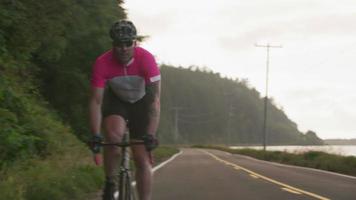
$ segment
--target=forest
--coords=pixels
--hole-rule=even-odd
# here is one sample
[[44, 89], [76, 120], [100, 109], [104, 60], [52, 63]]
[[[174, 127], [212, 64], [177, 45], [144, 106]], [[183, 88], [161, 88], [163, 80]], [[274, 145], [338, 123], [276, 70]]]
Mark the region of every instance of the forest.
[[[159, 134], [162, 139], [170, 143], [193, 143], [214, 144], [237, 145], [261, 145], [263, 140], [263, 125], [264, 99], [259, 92], [248, 84], [248, 80], [244, 80], [224, 78], [218, 73], [213, 72], [209, 69], [196, 67], [180, 68], [162, 65], [161, 70], [163, 78], [162, 83], [162, 123]], [[267, 104], [267, 144], [272, 145], [295, 145], [322, 144], [322, 140], [318, 138], [315, 132], [309, 131], [302, 133], [298, 130], [297, 124], [290, 120], [284, 112], [274, 104], [273, 99], [269, 98]]]

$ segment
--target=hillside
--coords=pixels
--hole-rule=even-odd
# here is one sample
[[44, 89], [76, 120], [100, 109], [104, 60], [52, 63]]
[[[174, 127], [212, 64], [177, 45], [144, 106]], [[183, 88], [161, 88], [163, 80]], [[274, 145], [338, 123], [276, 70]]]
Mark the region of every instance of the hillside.
[[[71, 87], [70, 80], [79, 81], [87, 79], [77, 67], [91, 62], [96, 53], [93, 49], [101, 52], [102, 46], [108, 46], [111, 42], [106, 37], [108, 28], [113, 21], [126, 16], [122, 8], [116, 5], [122, 1], [113, 2], [109, 0], [77, 1], [64, 0], [52, 1], [43, 0], [33, 1], [22, 0], [14, 1], [0, 1], [0, 195], [0, 200], [21, 200], [26, 199], [31, 200], [50, 199], [54, 200], [73, 199], [87, 199], [87, 194], [102, 187], [104, 174], [100, 168], [93, 166], [89, 150], [83, 142], [79, 140], [75, 131], [86, 123], [82, 118], [82, 124], [78, 124], [74, 115], [64, 120], [68, 113], [64, 110], [58, 111], [50, 99], [57, 99], [64, 104], [69, 104], [67, 96], [63, 95], [68, 88], [73, 88], [78, 93], [83, 90], [83, 98], [86, 91], [79, 87]], [[60, 91], [52, 87], [46, 87], [53, 76], [60, 78], [57, 83], [64, 87]], [[77, 100], [76, 95], [72, 95], [72, 100]], [[80, 112], [80, 108], [76, 108], [76, 113]]]
[[[198, 67], [188, 69], [162, 65], [161, 70], [163, 78], [162, 87], [162, 121], [159, 134], [163, 141], [171, 143], [202, 143], [235, 144], [261, 144], [262, 140], [263, 110], [263, 99], [258, 91], [247, 85], [246, 80], [221, 78], [220, 74], [197, 68]], [[268, 100], [268, 109], [267, 140], [268, 144], [298, 144], [302, 145], [311, 144], [322, 144], [322, 140], [317, 137], [316, 133], [309, 131], [305, 134], [300, 132], [297, 127], [297, 124], [290, 120], [282, 110], [276, 107], [271, 99]]]

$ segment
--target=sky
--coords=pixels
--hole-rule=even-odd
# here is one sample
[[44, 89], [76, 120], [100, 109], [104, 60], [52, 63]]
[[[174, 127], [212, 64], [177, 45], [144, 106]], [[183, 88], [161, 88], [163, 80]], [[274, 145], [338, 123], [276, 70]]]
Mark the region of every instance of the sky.
[[195, 66], [206, 67], [226, 77], [242, 79], [247, 79], [250, 87], [256, 88], [264, 97], [266, 80], [266, 48], [256, 47], [255, 44], [282, 46], [282, 48], [270, 48], [269, 65], [269, 79], [268, 96], [274, 99], [275, 104], [284, 111], [291, 120], [298, 124], [298, 129], [304, 133], [309, 130], [316, 132], [322, 139], [337, 138], [356, 138], [356, 0], [350, 0], [211, 0], [152, 0], [148, 1], [136, 0], [127, 0], [123, 6], [127, 11], [129, 19], [133, 21], [137, 28], [140, 35], [149, 35], [148, 39], [140, 45], [154, 54], [158, 62], [183, 67]]

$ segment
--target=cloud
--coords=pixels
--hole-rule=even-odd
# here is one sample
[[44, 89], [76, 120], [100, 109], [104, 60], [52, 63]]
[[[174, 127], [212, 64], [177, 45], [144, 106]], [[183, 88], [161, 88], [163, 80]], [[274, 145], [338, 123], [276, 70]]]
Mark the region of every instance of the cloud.
[[158, 35], [165, 34], [165, 32], [170, 31], [174, 25], [175, 24], [171, 22], [174, 21], [176, 17], [167, 11], [166, 12], [162, 12], [150, 15], [146, 13], [139, 13], [131, 14], [130, 18], [134, 19], [134, 22], [137, 27], [140, 34], [153, 36]]
[[356, 126], [354, 122], [356, 118], [356, 94], [348, 90], [351, 88], [346, 88], [342, 89], [336, 86], [325, 85], [316, 87], [311, 86], [308, 88], [299, 88], [293, 87], [289, 90], [285, 88], [280, 93], [278, 100], [280, 101], [290, 117], [299, 124], [301, 129], [305, 132], [307, 129], [311, 129], [317, 132], [319, 136], [324, 138], [339, 137], [343, 137], [348, 138], [355, 137], [356, 131]]
[[280, 19], [266, 23], [257, 23], [254, 25], [249, 27], [245, 30], [240, 30], [244, 28], [242, 27], [235, 34], [231, 31], [218, 39], [221, 47], [229, 51], [231, 49], [235, 50], [242, 49], [251, 48], [251, 44], [260, 41], [279, 41], [281, 42], [289, 40], [295, 41], [302, 40], [323, 40], [324, 42], [331, 38], [343, 38], [348, 37], [353, 38], [356, 33], [356, 12], [352, 14], [341, 15], [331, 14], [333, 15], [321, 16], [301, 17], [290, 19]]

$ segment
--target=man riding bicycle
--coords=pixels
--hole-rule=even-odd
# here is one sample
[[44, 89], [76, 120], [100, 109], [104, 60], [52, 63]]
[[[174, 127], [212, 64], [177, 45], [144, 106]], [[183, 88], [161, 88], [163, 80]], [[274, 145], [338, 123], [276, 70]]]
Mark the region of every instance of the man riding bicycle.
[[[161, 78], [159, 69], [152, 54], [143, 48], [137, 45], [138, 38], [136, 29], [134, 25], [131, 21], [121, 20], [112, 25], [110, 32], [110, 36], [112, 40], [112, 49], [104, 53], [97, 58], [93, 67], [91, 82], [90, 113], [90, 120], [91, 130], [93, 134], [93, 141], [100, 142], [103, 140], [101, 134], [101, 125], [104, 129], [104, 141], [111, 143], [116, 143], [121, 141], [127, 126], [130, 131], [130, 139], [133, 141], [137, 140], [145, 142], [145, 145], [136, 145], [131, 147], [136, 168], [136, 178], [138, 194], [141, 200], [148, 200], [151, 198], [152, 184], [152, 151], [158, 144], [155, 134], [158, 128], [160, 112], [160, 94], [161, 86], [160, 82]], [[117, 171], [120, 151], [118, 147], [112, 146], [104, 147], [104, 167], [106, 179], [103, 195], [103, 200], [112, 200], [116, 187]], [[98, 153], [98, 147], [94, 145], [92, 149], [94, 153]]]

